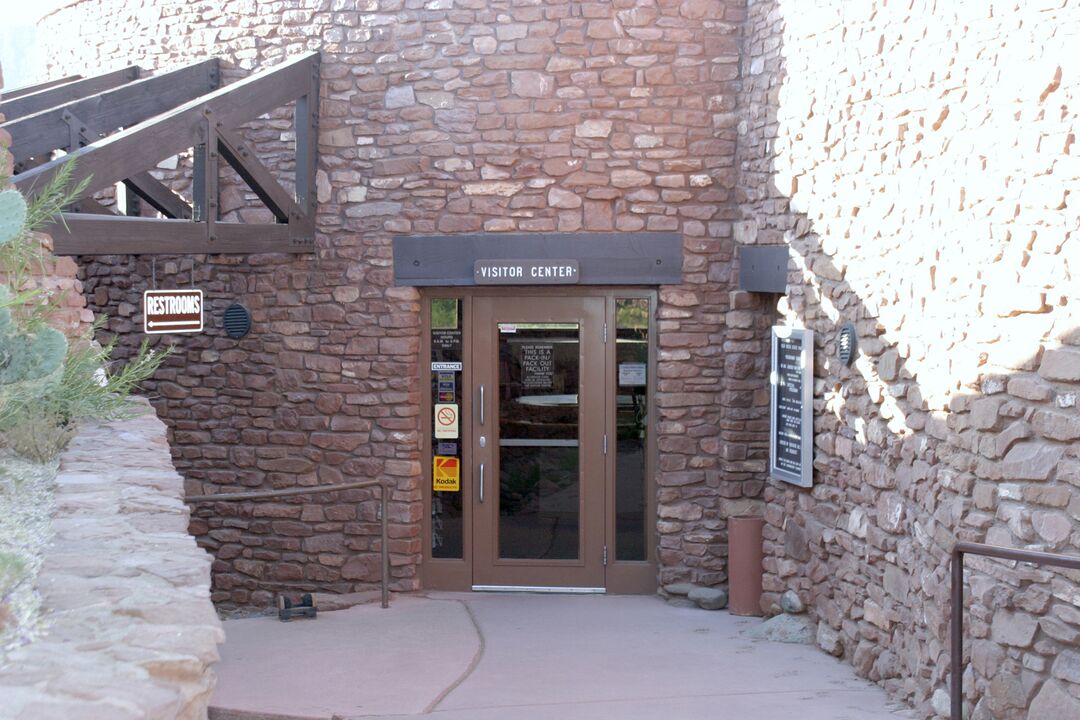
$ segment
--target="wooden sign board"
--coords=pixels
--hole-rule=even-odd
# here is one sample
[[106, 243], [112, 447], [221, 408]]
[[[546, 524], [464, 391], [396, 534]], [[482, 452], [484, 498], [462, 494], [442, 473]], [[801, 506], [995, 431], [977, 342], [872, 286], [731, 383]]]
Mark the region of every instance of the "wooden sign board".
[[808, 488], [813, 486], [813, 331], [774, 326], [771, 335], [772, 342], [770, 384], [770, 447], [769, 474], [771, 478]]
[[143, 301], [144, 333], [151, 334], [184, 333], [201, 332], [203, 328], [203, 290], [189, 289], [185, 290], [175, 289], [173, 290], [148, 290], [144, 292]]

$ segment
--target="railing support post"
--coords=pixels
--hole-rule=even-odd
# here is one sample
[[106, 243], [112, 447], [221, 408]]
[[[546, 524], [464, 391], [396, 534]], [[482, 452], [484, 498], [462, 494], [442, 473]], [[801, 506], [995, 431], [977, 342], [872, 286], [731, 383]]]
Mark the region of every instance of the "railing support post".
[[388, 608], [389, 604], [388, 588], [389, 566], [388, 537], [388, 495], [390, 488], [390, 481], [384, 481], [381, 485], [381, 565], [382, 569], [381, 576], [381, 604], [383, 609]]
[[963, 666], [963, 607], [964, 553], [958, 548], [953, 548], [951, 573], [952, 577], [951, 588], [951, 636], [950, 655], [951, 677], [950, 697], [951, 707], [951, 720], [962, 720], [963, 698], [962, 686]]
[[1019, 562], [1080, 570], [1080, 557], [961, 541], [957, 541], [952, 552], [951, 583], [950, 696], [950, 720], [963, 720], [963, 609], [964, 555], [969, 554]]

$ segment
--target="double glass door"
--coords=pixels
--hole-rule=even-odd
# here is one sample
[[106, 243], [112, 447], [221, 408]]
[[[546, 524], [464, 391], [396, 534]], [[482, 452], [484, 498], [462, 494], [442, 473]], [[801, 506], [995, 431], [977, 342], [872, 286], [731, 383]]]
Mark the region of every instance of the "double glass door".
[[574, 589], [616, 592], [653, 592], [655, 588], [655, 495], [650, 480], [649, 391], [653, 353], [649, 342], [655, 296], [647, 291], [597, 290], [569, 294], [519, 292], [438, 294], [425, 297], [425, 355], [430, 357], [430, 399], [423, 405], [429, 426], [425, 534], [424, 587], [443, 589]]

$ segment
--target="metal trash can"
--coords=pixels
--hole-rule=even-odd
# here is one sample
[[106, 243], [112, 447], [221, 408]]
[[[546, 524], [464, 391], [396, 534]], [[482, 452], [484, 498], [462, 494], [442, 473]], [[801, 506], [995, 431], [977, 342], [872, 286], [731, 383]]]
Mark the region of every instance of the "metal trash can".
[[764, 518], [759, 516], [737, 516], [728, 519], [728, 540], [729, 612], [734, 615], [747, 616], [763, 616], [761, 606], [763, 571], [763, 534]]

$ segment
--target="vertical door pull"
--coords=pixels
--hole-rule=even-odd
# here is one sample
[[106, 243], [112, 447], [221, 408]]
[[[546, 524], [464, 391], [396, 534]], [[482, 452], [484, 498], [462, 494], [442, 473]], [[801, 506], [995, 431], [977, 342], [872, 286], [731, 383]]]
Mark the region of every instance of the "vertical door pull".
[[479, 500], [482, 504], [484, 501], [484, 464], [480, 462], [479, 469]]
[[485, 392], [484, 385], [480, 383], [479, 390], [479, 422], [482, 427], [485, 422]]

